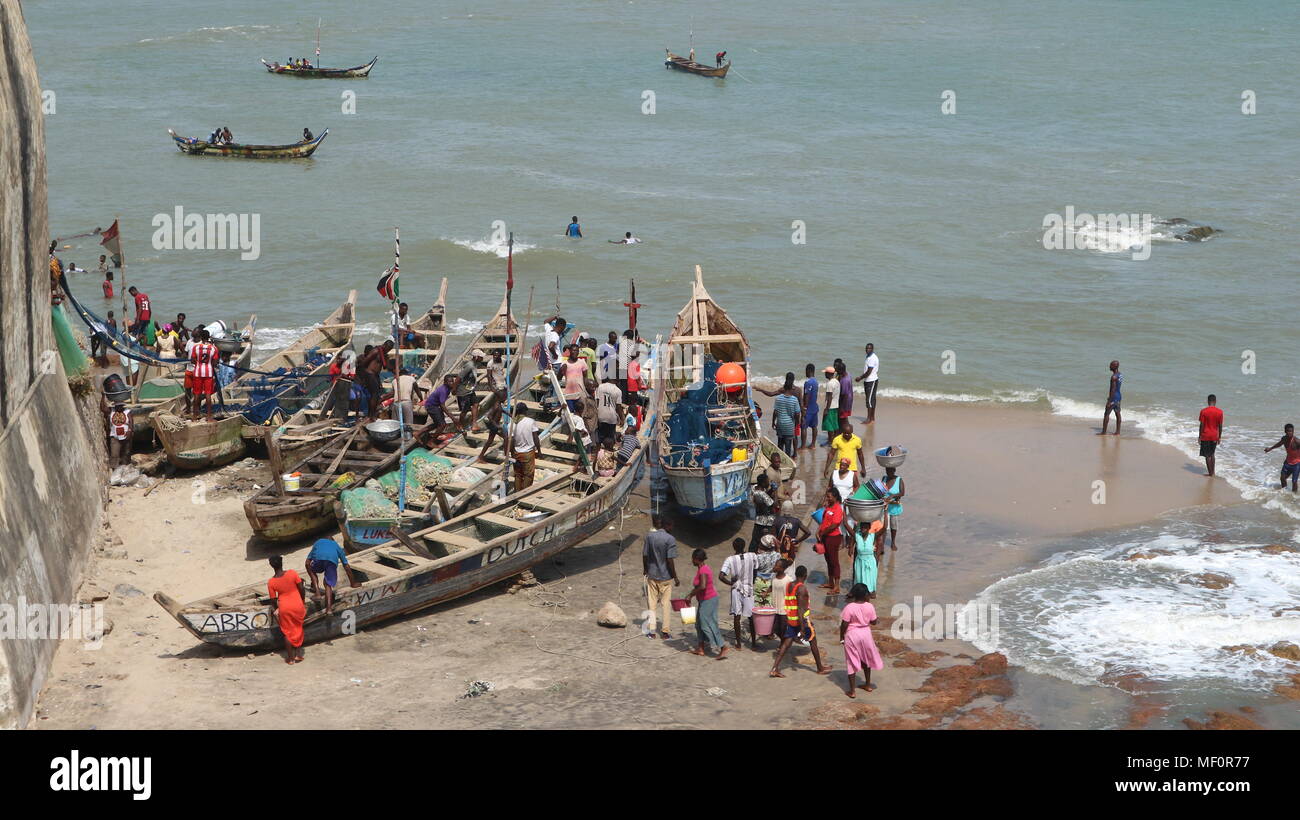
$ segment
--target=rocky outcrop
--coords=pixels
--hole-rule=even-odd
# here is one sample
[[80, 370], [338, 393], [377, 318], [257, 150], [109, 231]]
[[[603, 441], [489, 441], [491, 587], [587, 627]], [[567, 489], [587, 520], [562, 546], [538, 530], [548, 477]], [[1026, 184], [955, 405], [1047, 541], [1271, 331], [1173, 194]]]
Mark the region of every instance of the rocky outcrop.
[[1265, 727], [1242, 715], [1221, 711], [1213, 711], [1207, 714], [1207, 721], [1199, 722], [1190, 718], [1184, 719], [1183, 723], [1193, 730], [1261, 730]]
[[980, 696], [1009, 697], [1013, 694], [1013, 687], [1005, 675], [1007, 668], [1006, 658], [1000, 653], [990, 653], [978, 659], [972, 664], [947, 667], [935, 670], [916, 691], [928, 694], [913, 704], [909, 711], [922, 713], [937, 717], [948, 715], [969, 704]]
[[1186, 575], [1178, 581], [1181, 583], [1200, 586], [1207, 589], [1216, 590], [1224, 589], [1232, 585], [1233, 580], [1230, 576], [1209, 572]]
[[955, 718], [946, 728], [950, 730], [1032, 730], [1037, 728], [1032, 720], [1024, 714], [1006, 709], [1002, 704], [994, 707], [979, 707], [971, 709]]

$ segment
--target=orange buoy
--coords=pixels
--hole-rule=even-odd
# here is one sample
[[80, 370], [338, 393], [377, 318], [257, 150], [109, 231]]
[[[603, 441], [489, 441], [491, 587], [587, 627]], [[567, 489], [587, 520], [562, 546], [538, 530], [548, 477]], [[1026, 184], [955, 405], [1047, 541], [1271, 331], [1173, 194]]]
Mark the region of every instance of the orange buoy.
[[729, 393], [734, 393], [742, 389], [746, 382], [745, 370], [742, 365], [735, 363], [724, 363], [717, 370], [715, 380], [720, 385]]

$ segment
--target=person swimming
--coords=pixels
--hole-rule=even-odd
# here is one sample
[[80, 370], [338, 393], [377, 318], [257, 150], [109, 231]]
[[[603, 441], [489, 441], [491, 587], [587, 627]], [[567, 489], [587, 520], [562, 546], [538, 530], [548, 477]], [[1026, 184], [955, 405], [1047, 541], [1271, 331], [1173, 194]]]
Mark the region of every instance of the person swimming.
[[627, 231], [623, 239], [617, 240], [609, 240], [610, 243], [615, 244], [636, 244], [642, 241], [638, 238], [634, 237], [630, 231]]
[[577, 216], [573, 216], [571, 221], [566, 230], [566, 236], [570, 238], [583, 238], [580, 225]]

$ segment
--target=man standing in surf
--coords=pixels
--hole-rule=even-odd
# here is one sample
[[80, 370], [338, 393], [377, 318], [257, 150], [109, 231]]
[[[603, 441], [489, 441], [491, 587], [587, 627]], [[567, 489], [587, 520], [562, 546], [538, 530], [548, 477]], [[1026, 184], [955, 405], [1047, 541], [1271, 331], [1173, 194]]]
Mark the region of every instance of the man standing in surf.
[[1114, 434], [1119, 436], [1121, 420], [1121, 400], [1122, 374], [1120, 373], [1118, 360], [1111, 360], [1109, 367], [1112, 374], [1103, 419], [1103, 427], [1098, 435], [1105, 435], [1108, 428], [1110, 413], [1114, 411], [1116, 423]]
[[1294, 435], [1294, 425], [1287, 423], [1284, 428], [1284, 434], [1277, 443], [1265, 449], [1265, 454], [1281, 446], [1285, 449], [1286, 457], [1281, 470], [1280, 489], [1285, 489], [1288, 476], [1291, 480], [1291, 488], [1293, 493], [1297, 493], [1297, 486], [1300, 482], [1300, 439]]
[[879, 361], [874, 351], [874, 346], [871, 342], [865, 346], [865, 359], [863, 372], [855, 381], [864, 382], [864, 394], [867, 413], [867, 424], [872, 424], [875, 420], [876, 405], [878, 382]]
[[1217, 407], [1217, 398], [1213, 393], [1207, 396], [1207, 406], [1200, 411], [1199, 418], [1200, 426], [1199, 433], [1200, 455], [1205, 458], [1208, 476], [1212, 478], [1215, 474], [1215, 451], [1220, 440], [1223, 427], [1224, 412]]

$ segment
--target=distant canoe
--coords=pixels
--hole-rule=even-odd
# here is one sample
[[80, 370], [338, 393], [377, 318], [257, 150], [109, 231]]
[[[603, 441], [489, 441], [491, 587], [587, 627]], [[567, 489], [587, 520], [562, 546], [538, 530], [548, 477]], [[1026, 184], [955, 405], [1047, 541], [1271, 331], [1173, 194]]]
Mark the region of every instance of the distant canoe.
[[667, 57], [664, 64], [668, 67], [700, 75], [720, 78], [725, 77], [731, 66], [731, 60], [727, 61], [720, 67], [703, 64], [687, 58], [677, 55], [666, 49]]
[[264, 59], [260, 60], [269, 73], [286, 76], [305, 78], [362, 78], [367, 77], [377, 61], [377, 56], [366, 64], [350, 68], [295, 67], [270, 63]]
[[289, 159], [311, 157], [330, 131], [326, 129], [312, 140], [285, 145], [261, 145], [230, 143], [226, 144], [214, 144], [200, 139], [178, 136], [174, 130], [168, 129], [168, 132], [181, 152], [192, 155], [213, 156], [261, 159]]

